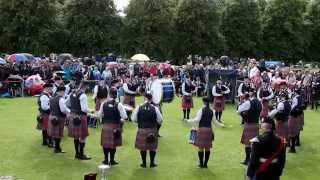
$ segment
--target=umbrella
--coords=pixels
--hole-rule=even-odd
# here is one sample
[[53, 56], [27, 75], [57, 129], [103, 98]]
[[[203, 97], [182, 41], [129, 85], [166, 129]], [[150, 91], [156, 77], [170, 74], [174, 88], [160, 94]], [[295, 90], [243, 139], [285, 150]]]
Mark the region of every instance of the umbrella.
[[150, 59], [147, 55], [143, 54], [137, 54], [133, 56], [132, 55], [131, 60], [135, 61], [139, 61], [143, 62], [150, 61]]
[[59, 60], [64, 60], [62, 61], [68, 60], [72, 60], [73, 59], [73, 55], [69, 53], [61, 53], [63, 54], [59, 54], [58, 57]]
[[14, 62], [23, 62], [28, 61], [28, 59], [25, 55], [21, 54], [13, 54], [9, 56], [8, 59], [9, 61]]
[[0, 58], [0, 66], [2, 64], [6, 64], [6, 61], [4, 59]]
[[31, 61], [34, 60], [35, 60], [35, 58], [32, 54], [28, 53], [19, 53], [27, 57], [27, 59]]

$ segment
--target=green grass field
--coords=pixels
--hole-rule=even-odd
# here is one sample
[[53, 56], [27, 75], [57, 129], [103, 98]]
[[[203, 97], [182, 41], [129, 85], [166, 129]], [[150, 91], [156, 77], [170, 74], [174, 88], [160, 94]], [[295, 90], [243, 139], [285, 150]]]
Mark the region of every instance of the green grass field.
[[[143, 169], [139, 167], [140, 161], [139, 153], [134, 147], [135, 136], [137, 129], [136, 124], [128, 123], [125, 125], [124, 136], [124, 145], [118, 150], [116, 159], [120, 162], [120, 166], [112, 167], [109, 171], [109, 180], [206, 180], [210, 179], [221, 180], [242, 180], [244, 176], [244, 167], [239, 164], [243, 159], [243, 147], [240, 143], [241, 130], [239, 118], [232, 106], [228, 107], [224, 114], [224, 119], [228, 127], [224, 129], [215, 128], [216, 138], [212, 155], [209, 164], [209, 169], [201, 169], [197, 168], [197, 149], [187, 143], [187, 138], [191, 125], [183, 123], [181, 119], [180, 101], [176, 98], [174, 103], [164, 105], [163, 109], [164, 113], [164, 124], [161, 131], [162, 137], [160, 141], [157, 157], [158, 168], [154, 169]], [[74, 159], [73, 140], [67, 137], [63, 138], [62, 147], [68, 153], [64, 154], [53, 154], [52, 149], [41, 146], [40, 132], [35, 129], [35, 118], [37, 111], [36, 102], [36, 98], [17, 98], [15, 99], [0, 99], [0, 175], [14, 175], [20, 179], [31, 180], [82, 180], [84, 174], [96, 171], [96, 167], [100, 164], [103, 159], [103, 154], [100, 145], [100, 129], [90, 129], [90, 135], [88, 139], [86, 151], [93, 159], [89, 161], [82, 162]], [[282, 180], [317, 180], [320, 175], [320, 145], [319, 141], [320, 137], [320, 112], [306, 111], [306, 124], [305, 129], [302, 135], [302, 147], [298, 149], [298, 154], [287, 154], [287, 163]], [[193, 116], [197, 110], [201, 105], [200, 99], [196, 99], [195, 104], [195, 108], [192, 112]]]

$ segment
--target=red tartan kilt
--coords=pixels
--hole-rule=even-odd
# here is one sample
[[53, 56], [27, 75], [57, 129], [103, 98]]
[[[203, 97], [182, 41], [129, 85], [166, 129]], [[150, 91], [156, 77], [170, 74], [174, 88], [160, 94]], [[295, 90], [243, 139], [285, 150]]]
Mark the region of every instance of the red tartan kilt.
[[68, 131], [68, 136], [77, 139], [81, 138], [82, 139], [83, 139], [90, 135], [89, 134], [87, 120], [87, 115], [80, 115], [81, 123], [79, 126], [74, 126], [73, 121], [72, 115], [71, 115], [69, 120]]
[[184, 96], [182, 98], [182, 104], [181, 105], [182, 109], [189, 109], [193, 108], [193, 100], [191, 96], [191, 100], [187, 100], [187, 98], [188, 97]]
[[265, 118], [268, 117], [269, 109], [269, 105], [268, 101], [263, 101], [262, 104], [262, 109], [260, 115], [261, 118]]
[[135, 98], [134, 94], [133, 96], [125, 94], [123, 100], [123, 104], [128, 105], [132, 107], [135, 107]]
[[224, 110], [225, 106], [225, 99], [222, 95], [221, 97], [215, 97], [214, 100], [214, 108], [216, 112], [222, 112]]
[[275, 132], [277, 136], [278, 135], [279, 136], [287, 139], [288, 137], [289, 130], [288, 129], [288, 122], [276, 121], [276, 128]]
[[102, 128], [101, 137], [101, 146], [105, 148], [115, 149], [117, 147], [122, 145], [122, 135], [117, 139], [115, 139], [114, 134], [114, 130], [120, 130], [121, 132], [121, 125], [119, 124], [103, 124]]
[[59, 122], [60, 123], [56, 126], [53, 126], [51, 122], [52, 118], [51, 114], [49, 117], [48, 131], [48, 135], [54, 138], [62, 138], [63, 136], [64, 127], [66, 118], [64, 117], [60, 117], [58, 118]]
[[[145, 129], [139, 128], [136, 136], [135, 147], [137, 149], [141, 151], [148, 151], [146, 150], [152, 151], [156, 151], [158, 146], [158, 132], [156, 128], [147, 128]], [[154, 134], [155, 138], [155, 141], [152, 143], [147, 143], [146, 139], [149, 134]]]
[[100, 110], [101, 102], [102, 100], [97, 98], [95, 102], [95, 110], [98, 111]]
[[40, 118], [42, 118], [42, 122], [40, 124], [38, 121], [37, 125], [37, 129], [41, 130], [46, 131], [48, 130], [49, 116], [48, 114], [42, 114], [41, 113]]
[[290, 116], [288, 122], [288, 129], [289, 131], [288, 136], [290, 137], [294, 137], [298, 135], [300, 131], [300, 127], [299, 118], [297, 117]]
[[195, 146], [196, 146], [200, 149], [207, 149], [212, 148], [213, 134], [212, 129], [210, 128], [199, 128], [197, 132], [197, 135], [195, 141]]
[[248, 145], [250, 145], [250, 140], [258, 136], [259, 134], [259, 124], [255, 123], [249, 123], [251, 124], [246, 123], [245, 122], [244, 127], [241, 139], [241, 144]]

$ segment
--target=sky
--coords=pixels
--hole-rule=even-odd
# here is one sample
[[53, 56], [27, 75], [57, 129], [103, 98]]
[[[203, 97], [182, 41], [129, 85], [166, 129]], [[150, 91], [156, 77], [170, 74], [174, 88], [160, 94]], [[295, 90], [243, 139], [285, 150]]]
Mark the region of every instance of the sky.
[[118, 10], [123, 10], [128, 4], [130, 0], [114, 0], [114, 1], [116, 5]]

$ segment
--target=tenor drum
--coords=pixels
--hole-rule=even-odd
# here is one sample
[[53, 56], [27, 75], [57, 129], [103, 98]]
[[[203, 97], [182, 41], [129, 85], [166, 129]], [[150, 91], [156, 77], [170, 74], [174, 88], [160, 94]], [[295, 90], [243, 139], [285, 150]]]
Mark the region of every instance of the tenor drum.
[[153, 102], [157, 104], [160, 104], [161, 102], [166, 103], [170, 103], [173, 101], [174, 97], [174, 84], [172, 80], [168, 79], [159, 79], [152, 83], [151, 90], [151, 91], [153, 98]]

